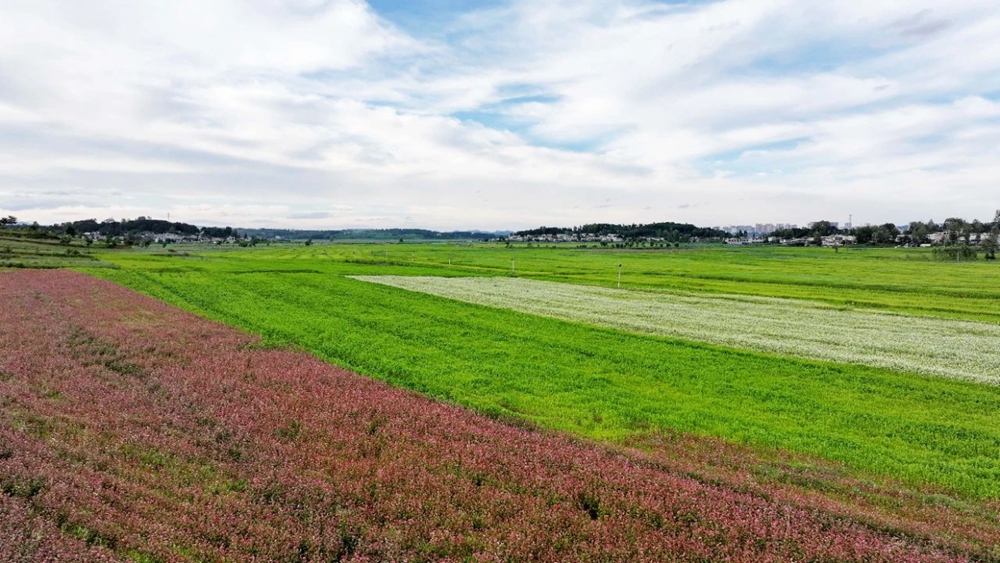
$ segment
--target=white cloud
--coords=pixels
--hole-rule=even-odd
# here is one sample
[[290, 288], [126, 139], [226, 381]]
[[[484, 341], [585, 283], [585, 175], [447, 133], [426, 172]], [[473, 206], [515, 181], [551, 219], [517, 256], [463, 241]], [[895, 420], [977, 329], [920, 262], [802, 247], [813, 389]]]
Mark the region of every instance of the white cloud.
[[[783, 0], [730, 0], [687, 6], [635, 1], [515, 2], [502, 7], [462, 15], [434, 36], [410, 36], [361, 2], [338, 0], [172, 2], [110, 1], [75, 3], [11, 0], [0, 9], [0, 211], [42, 221], [65, 220], [72, 211], [100, 217], [128, 212], [216, 223], [342, 227], [406, 225], [440, 228], [501, 228], [603, 221], [681, 220], [702, 223], [798, 221], [847, 212], [874, 222], [949, 214], [983, 218], [1000, 205], [996, 156], [1000, 147], [1000, 6], [980, 0], [843, 3]], [[120, 208], [91, 196], [111, 190], [142, 202]]]

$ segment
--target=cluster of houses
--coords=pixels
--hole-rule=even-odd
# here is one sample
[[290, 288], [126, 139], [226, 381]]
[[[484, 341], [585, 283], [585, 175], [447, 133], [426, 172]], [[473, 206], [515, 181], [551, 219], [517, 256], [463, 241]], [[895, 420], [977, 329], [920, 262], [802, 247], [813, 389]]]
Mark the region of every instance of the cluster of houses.
[[[831, 235], [820, 237], [820, 245], [826, 247], [836, 247], [856, 244], [857, 240], [856, 236], [850, 235], [835, 234]], [[812, 238], [804, 238], [786, 239], [779, 242], [786, 246], [807, 246], [814, 245], [816, 241]]]
[[[816, 244], [815, 238], [811, 237], [807, 237], [787, 239], [781, 239], [775, 236], [751, 236], [741, 238], [733, 237], [725, 239], [725, 244], [738, 245], [746, 245], [770, 243], [779, 243], [785, 246], [811, 246]], [[855, 244], [857, 239], [852, 235], [835, 234], [822, 237], [819, 242], [821, 246], [832, 247]]]
[[239, 240], [236, 236], [222, 237], [214, 237], [202, 235], [182, 235], [171, 233], [148, 235], [151, 239], [153, 243], [191, 243], [214, 244], [236, 244]]
[[[975, 245], [985, 241], [990, 235], [990, 233], [984, 232], [982, 233], [968, 233], [968, 235], [962, 234], [958, 236], [960, 241]], [[930, 243], [923, 246], [929, 246], [933, 244], [943, 244], [949, 242], [949, 232], [940, 232], [938, 233], [932, 233], [927, 235], [927, 238]]]
[[[581, 233], [561, 233], [557, 234], [523, 235], [511, 234], [505, 239], [511, 242], [564, 243], [582, 243], [593, 242], [616, 243], [624, 242], [624, 238], [617, 234], [600, 235]], [[730, 237], [723, 240], [728, 245], [780, 244], [786, 246], [813, 246], [817, 244], [815, 237], [806, 237], [787, 239], [760, 234], [751, 234], [743, 237]], [[857, 236], [842, 234], [833, 234], [819, 238], [819, 245], [826, 247], [834, 247], [857, 244]], [[949, 233], [945, 232], [927, 234], [927, 241], [919, 246], [931, 246], [948, 242]], [[990, 233], [970, 233], [967, 240], [971, 244], [980, 244]], [[901, 245], [910, 243], [908, 235], [902, 234], [896, 237], [896, 243]], [[666, 239], [654, 237], [645, 237], [641, 240], [649, 242], [662, 242]], [[198, 237], [184, 237], [184, 242], [207, 242]], [[156, 235], [160, 237], [175, 237], [179, 235]], [[233, 242], [231, 239], [223, 242]], [[962, 241], [966, 240], [963, 234]]]
[[[736, 245], [746, 245], [770, 243], [778, 243], [785, 246], [812, 246], [817, 244], [814, 237], [806, 237], [787, 239], [780, 239], [774, 236], [752, 236], [743, 237], [732, 237], [725, 239], [725, 244]], [[927, 247], [948, 243], [950, 235], [947, 231], [927, 234], [925, 243], [914, 244], [908, 234], [897, 235], [894, 242], [898, 245], [909, 245]], [[857, 237], [852, 235], [834, 234], [821, 237], [820, 244], [826, 247], [833, 247], [857, 244]], [[985, 241], [990, 233], [965, 233], [959, 236], [960, 241], [973, 245], [977, 245]]]
[[[582, 233], [562, 233], [558, 234], [530, 235], [523, 235], [511, 234], [506, 239], [511, 242], [536, 242], [547, 243], [570, 242], [594, 242], [617, 243], [625, 241], [619, 234], [613, 234], [601, 235]], [[662, 241], [663, 239], [650, 238], [649, 240]]]
[[724, 242], [731, 245], [742, 245], [761, 244], [773, 241], [770, 239], [777, 239], [777, 237], [771, 237], [755, 236], [742, 237], [732, 237], [726, 238]]
[[[238, 242], [237, 237], [212, 237], [199, 234], [188, 235], [175, 233], [162, 233], [158, 234], [148, 233], [143, 233], [136, 235], [130, 235], [114, 236], [110, 239], [116, 244], [124, 244], [128, 241], [144, 243], [169, 244], [183, 243], [204, 244], [234, 244]], [[108, 236], [95, 231], [82, 233], [82, 238], [94, 242], [99, 242], [108, 240]]]

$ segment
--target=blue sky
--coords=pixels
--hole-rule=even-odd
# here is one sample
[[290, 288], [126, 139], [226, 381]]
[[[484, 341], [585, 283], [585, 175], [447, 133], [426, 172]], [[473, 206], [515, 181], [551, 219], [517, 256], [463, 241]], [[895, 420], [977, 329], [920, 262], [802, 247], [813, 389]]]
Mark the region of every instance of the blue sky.
[[879, 223], [956, 216], [989, 220], [1000, 203], [1000, 8], [993, 0], [842, 2], [802, 0], [720, 0], [712, 2], [550, 1], [181, 0], [174, 2], [99, 0], [83, 3], [13, 0], [0, 4], [0, 213], [43, 222], [146, 215], [206, 224], [332, 228], [407, 226], [443, 229], [496, 229], [603, 222], [688, 221], [703, 225], [831, 220]]

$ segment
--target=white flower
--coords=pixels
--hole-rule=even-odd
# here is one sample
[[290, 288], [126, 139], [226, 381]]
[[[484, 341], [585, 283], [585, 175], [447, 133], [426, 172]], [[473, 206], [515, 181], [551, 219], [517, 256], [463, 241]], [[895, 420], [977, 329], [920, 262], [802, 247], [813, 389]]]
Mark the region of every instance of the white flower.
[[816, 302], [750, 296], [639, 292], [517, 278], [461, 278], [382, 276], [353, 276], [357, 279], [473, 303], [634, 332], [691, 340], [775, 354], [888, 368], [903, 371], [1000, 384], [1000, 325], [864, 310], [844, 310]]

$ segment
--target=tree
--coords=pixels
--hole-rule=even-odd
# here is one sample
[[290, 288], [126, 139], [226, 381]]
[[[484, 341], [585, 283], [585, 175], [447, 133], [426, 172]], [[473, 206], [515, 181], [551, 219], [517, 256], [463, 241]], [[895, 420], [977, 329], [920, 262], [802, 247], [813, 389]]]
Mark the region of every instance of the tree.
[[929, 232], [928, 226], [924, 223], [919, 221], [910, 222], [909, 233], [911, 242], [915, 244], [919, 244], [927, 242], [927, 236]]
[[[0, 217], [0, 226], [13, 225], [17, 223], [17, 218], [13, 216], [8, 216], [6, 217]], [[1000, 211], [997, 212], [1000, 213]]]
[[853, 233], [856, 238], [856, 244], [868, 244], [874, 242], [875, 240], [876, 227], [868, 226], [854, 228]]
[[1000, 227], [994, 226], [988, 236], [983, 240], [982, 245], [986, 260], [995, 260], [997, 250], [1000, 250], [1000, 242], [997, 241], [1000, 239]]
[[824, 220], [813, 222], [810, 226], [814, 234], [818, 235], [820, 237], [836, 234], [839, 232], [838, 228], [833, 225], [830, 221]]
[[889, 244], [895, 241], [897, 236], [899, 235], [899, 231], [895, 225], [891, 223], [887, 223], [875, 229], [873, 236], [873, 241], [877, 244]]
[[964, 219], [958, 218], [947, 218], [944, 223], [944, 229], [948, 231], [955, 231], [960, 232], [964, 231], [968, 229], [968, 225]]
[[973, 261], [977, 259], [977, 253], [975, 248], [966, 244], [950, 244], [946, 246], [938, 246], [933, 248], [932, 255], [936, 260], [961, 261]]

